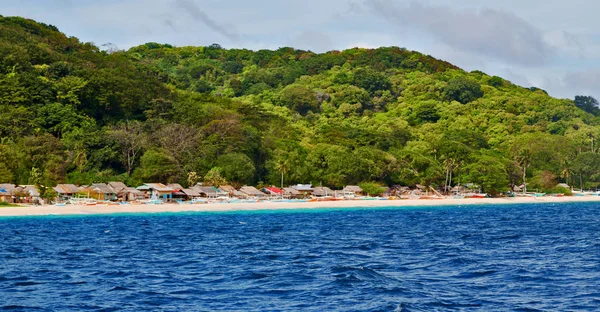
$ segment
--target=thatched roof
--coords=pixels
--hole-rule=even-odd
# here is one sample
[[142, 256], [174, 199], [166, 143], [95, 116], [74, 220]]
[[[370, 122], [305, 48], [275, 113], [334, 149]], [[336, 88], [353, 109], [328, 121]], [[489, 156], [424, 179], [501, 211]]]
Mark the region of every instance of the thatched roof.
[[283, 189], [285, 195], [294, 195], [292, 196], [302, 195], [302, 193], [296, 189], [291, 187], [288, 187]]
[[361, 187], [354, 185], [347, 185], [342, 191], [349, 192], [359, 193], [363, 191]]
[[190, 188], [186, 189], [182, 189], [182, 192], [186, 195], [192, 197], [199, 197], [202, 195], [199, 192], [193, 189], [189, 189]]
[[329, 187], [325, 187], [321, 186], [319, 187], [315, 187], [313, 191], [313, 195], [318, 196], [333, 196], [335, 195], [335, 191], [331, 190]]
[[21, 191], [29, 194], [30, 196], [35, 197], [39, 197], [40, 195], [40, 193], [38, 189], [33, 185], [22, 185], [24, 186], [20, 186]]
[[239, 191], [247, 195], [252, 196], [266, 196], [266, 194], [260, 191], [254, 187], [252, 186], [242, 186]]
[[193, 186], [195, 187], [190, 188], [200, 194], [203, 194], [207, 196], [223, 196], [228, 194], [227, 192], [220, 190], [217, 188], [213, 186]]
[[79, 187], [73, 184], [58, 184], [57, 186], [53, 188], [59, 195], [71, 194], [75, 194], [80, 192]]
[[[17, 189], [17, 187], [15, 185], [11, 184], [0, 184], [0, 188], [0, 195], [14, 195], [14, 193]], [[1, 191], [1, 190], [5, 190], [3, 191]]]
[[125, 187], [125, 188], [118, 191], [117, 194], [117, 195], [121, 196], [127, 194], [132, 194], [142, 196], [145, 194], [143, 192], [135, 188], [131, 187]]
[[116, 194], [115, 190], [110, 187], [109, 185], [102, 183], [97, 183], [90, 185], [89, 189], [90, 189], [100, 194]]
[[117, 193], [119, 193], [124, 190], [128, 188], [123, 182], [109, 182], [108, 185]]
[[180, 184], [176, 183], [171, 183], [166, 186], [174, 190], [182, 190], [184, 189]]

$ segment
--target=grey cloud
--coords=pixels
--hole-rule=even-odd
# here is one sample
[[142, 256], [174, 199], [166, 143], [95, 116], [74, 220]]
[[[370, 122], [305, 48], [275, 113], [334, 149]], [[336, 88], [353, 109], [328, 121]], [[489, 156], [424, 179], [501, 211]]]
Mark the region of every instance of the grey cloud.
[[331, 49], [333, 45], [333, 43], [330, 36], [324, 33], [315, 31], [304, 31], [301, 33], [292, 40], [292, 45], [296, 47], [300, 47], [304, 49], [308, 49], [314, 52], [325, 52]]
[[512, 13], [493, 9], [471, 10], [458, 10], [445, 6], [430, 6], [414, 1], [404, 6], [398, 6], [387, 0], [365, 0], [365, 6], [374, 12], [401, 27], [412, 28], [431, 34], [435, 38], [456, 49], [512, 63], [528, 66], [545, 64], [553, 54], [552, 47], [545, 42], [541, 31], [528, 22]]
[[561, 78], [546, 78], [544, 84], [544, 88], [546, 88], [557, 96], [568, 98], [574, 98], [575, 95], [591, 95], [600, 100], [600, 70], [590, 70], [588, 71], [571, 72], [566, 74]]
[[189, 0], [175, 0], [175, 5], [179, 8], [187, 12], [192, 18], [201, 22], [211, 29], [232, 41], [239, 41], [240, 35], [233, 31], [228, 29], [213, 19], [205, 12], [198, 7], [193, 1]]

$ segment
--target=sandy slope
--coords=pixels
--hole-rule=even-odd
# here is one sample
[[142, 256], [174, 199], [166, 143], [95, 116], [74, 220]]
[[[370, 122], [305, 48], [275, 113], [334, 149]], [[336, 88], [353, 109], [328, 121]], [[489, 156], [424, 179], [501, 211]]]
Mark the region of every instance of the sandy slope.
[[289, 203], [275, 202], [241, 203], [219, 204], [187, 204], [183, 205], [175, 204], [149, 205], [100, 205], [92, 206], [70, 205], [61, 207], [52, 205], [40, 206], [28, 206], [0, 208], [0, 216], [24, 216], [57, 215], [101, 214], [120, 213], [147, 213], [197, 211], [201, 212], [220, 211], [240, 211], [286, 209], [350, 208], [361, 207], [367, 208], [388, 207], [428, 206], [451, 205], [503, 204], [535, 203], [595, 202], [600, 202], [600, 197], [588, 196], [584, 197], [541, 197], [537, 198], [531, 197], [504, 198], [468, 199], [447, 199], [437, 200], [433, 199], [423, 200], [362, 200], [346, 201]]

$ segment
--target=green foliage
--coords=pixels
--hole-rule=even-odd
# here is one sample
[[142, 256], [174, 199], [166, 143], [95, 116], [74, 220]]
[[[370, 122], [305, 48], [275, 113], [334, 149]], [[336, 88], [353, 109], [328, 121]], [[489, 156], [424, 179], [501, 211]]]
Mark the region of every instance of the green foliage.
[[204, 177], [204, 182], [205, 182], [210, 185], [217, 187], [228, 184], [227, 183], [227, 181], [221, 174], [222, 169], [218, 167], [212, 167]]
[[287, 47], [276, 50], [225, 49], [217, 44], [205, 47], [174, 47], [167, 44], [149, 43], [123, 51], [103, 52], [93, 45], [61, 33], [53, 26], [21, 18], [0, 18], [0, 182], [49, 186], [64, 182], [86, 184], [116, 180], [133, 184], [143, 182], [176, 182], [189, 185], [218, 172], [221, 177], [234, 184], [251, 184], [264, 181], [277, 185], [299, 183], [322, 184], [337, 188], [367, 180], [386, 185], [395, 184], [454, 185], [474, 181], [490, 193], [500, 193], [508, 187], [526, 182], [530, 187], [553, 188], [557, 180], [591, 186], [600, 181], [600, 173], [595, 167], [598, 161], [600, 131], [597, 101], [590, 97], [576, 97], [574, 101], [550, 98], [542, 89], [519, 87], [495, 76], [491, 77], [480, 71], [466, 72], [448, 63], [420, 53], [396, 47], [372, 49], [356, 48], [319, 54]]
[[359, 187], [362, 189], [364, 193], [369, 195], [372, 196], [377, 196], [381, 194], [385, 191], [385, 187], [379, 183], [375, 182], [361, 182], [363, 183], [359, 183]]
[[579, 96], [575, 96], [575, 101], [574, 99], [575, 106], [587, 112], [596, 116], [600, 115], [600, 109], [598, 101], [594, 98], [590, 96], [581, 96], [577, 95]]
[[444, 96], [446, 100], [451, 101], [456, 101], [461, 103], [466, 104], [475, 100], [483, 96], [483, 92], [480, 85], [476, 82], [472, 80], [461, 77], [451, 80], [448, 84], [444, 89]]

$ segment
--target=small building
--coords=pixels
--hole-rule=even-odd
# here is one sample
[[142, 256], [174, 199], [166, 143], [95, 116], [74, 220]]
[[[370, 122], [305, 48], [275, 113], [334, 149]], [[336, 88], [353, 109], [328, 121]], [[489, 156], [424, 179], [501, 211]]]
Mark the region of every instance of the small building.
[[81, 193], [87, 194], [87, 197], [92, 198], [99, 200], [112, 201], [117, 199], [117, 195], [114, 189], [107, 184], [101, 183], [95, 183], [81, 190]]
[[239, 191], [245, 194], [249, 197], [252, 197], [263, 198], [267, 196], [268, 195], [264, 193], [252, 186], [242, 186]]
[[312, 195], [314, 190], [311, 184], [298, 184], [294, 186], [291, 187], [293, 188], [300, 192], [302, 195], [307, 196]]
[[187, 199], [188, 195], [183, 191], [185, 189], [179, 184], [175, 183], [171, 183], [166, 186], [174, 190], [172, 194], [172, 198], [181, 200], [183, 199]]
[[15, 185], [11, 184], [0, 184], [0, 201], [5, 202], [14, 203], [16, 202], [16, 198], [15, 193], [17, 191], [17, 187]]
[[304, 197], [302, 193], [296, 189], [291, 187], [289, 187], [283, 189], [284, 193], [284, 197], [289, 198], [293, 198], [297, 199], [302, 198]]
[[356, 185], [348, 185], [342, 190], [345, 196], [349, 195], [350, 196], [359, 196], [363, 195], [363, 191], [361, 187]]
[[182, 189], [182, 192], [186, 195], [186, 199], [189, 200], [202, 197], [200, 193], [194, 189], [188, 188], [186, 189]]
[[234, 197], [236, 198], [243, 199], [248, 197], [249, 196], [244, 193], [243, 193], [231, 186], [227, 185], [223, 186], [220, 186], [219, 189], [220, 190], [229, 194], [230, 197]]
[[267, 194], [272, 197], [275, 197], [280, 198], [284, 196], [284, 191], [281, 189], [274, 186], [270, 186], [262, 189], [261, 191]]
[[320, 187], [315, 187], [313, 190], [313, 196], [319, 197], [323, 197], [330, 196], [335, 197], [337, 194], [337, 192], [333, 190], [328, 187], [318, 186]]
[[211, 198], [228, 197], [229, 193], [219, 189], [213, 186], [198, 186], [198, 185], [193, 187], [190, 189], [194, 190], [199, 193], [201, 197]]
[[80, 191], [79, 187], [73, 184], [59, 184], [53, 188], [57, 193], [58, 194], [58, 198], [62, 200], [67, 200], [77, 195]]
[[36, 186], [32, 185], [22, 185], [17, 188], [12, 192], [16, 193], [20, 193], [26, 196], [28, 202], [31, 203], [39, 203], [43, 204], [43, 200], [41, 199], [41, 195], [39, 191]]
[[173, 189], [161, 183], [146, 183], [136, 188], [136, 189], [145, 193], [146, 198], [167, 200], [172, 199]]

